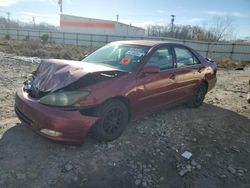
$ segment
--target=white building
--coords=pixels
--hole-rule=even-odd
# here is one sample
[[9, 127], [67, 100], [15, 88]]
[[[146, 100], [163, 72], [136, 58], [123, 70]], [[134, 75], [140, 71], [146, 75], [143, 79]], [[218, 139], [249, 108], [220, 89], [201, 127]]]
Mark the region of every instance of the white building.
[[145, 35], [145, 29], [129, 25], [114, 21], [97, 19], [89, 18], [85, 17], [81, 17], [69, 15], [61, 14], [60, 17], [60, 27], [63, 32], [76, 33], [96, 34], [99, 35], [107, 35], [126, 36], [141, 37]]

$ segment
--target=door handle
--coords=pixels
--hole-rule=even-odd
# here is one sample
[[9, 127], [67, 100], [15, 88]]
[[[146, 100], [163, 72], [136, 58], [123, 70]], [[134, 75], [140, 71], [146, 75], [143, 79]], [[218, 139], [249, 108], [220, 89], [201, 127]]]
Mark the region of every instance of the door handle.
[[175, 75], [173, 74], [169, 77], [171, 80], [175, 80]]
[[194, 74], [199, 74], [203, 71], [201, 70], [203, 69], [199, 68], [192, 73]]
[[202, 72], [202, 68], [198, 68], [197, 72], [198, 70], [198, 73], [200, 73]]

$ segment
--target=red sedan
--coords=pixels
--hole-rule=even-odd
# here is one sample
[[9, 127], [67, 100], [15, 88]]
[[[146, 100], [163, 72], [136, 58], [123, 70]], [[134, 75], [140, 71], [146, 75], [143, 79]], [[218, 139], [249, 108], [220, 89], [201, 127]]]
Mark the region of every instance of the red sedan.
[[147, 41], [121, 41], [111, 43], [99, 49], [85, 58], [81, 61], [73, 61], [52, 59], [42, 60], [30, 79], [25, 82], [23, 87], [17, 90], [15, 102], [15, 110], [17, 115], [22, 122], [39, 134], [55, 141], [60, 141], [78, 143], [82, 143], [90, 130], [96, 139], [102, 141], [110, 141], [119, 137], [130, 120], [155, 111], [182, 103], [186, 103], [192, 107], [199, 107], [203, 103], [206, 93], [214, 87], [216, 82], [216, 65], [212, 60], [205, 58], [189, 47], [179, 44], [167, 42]]

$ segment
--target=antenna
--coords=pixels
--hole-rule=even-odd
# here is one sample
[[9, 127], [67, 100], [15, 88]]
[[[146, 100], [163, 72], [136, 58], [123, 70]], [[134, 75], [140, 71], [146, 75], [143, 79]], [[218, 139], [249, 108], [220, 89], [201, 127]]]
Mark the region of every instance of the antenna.
[[117, 22], [119, 22], [119, 14], [116, 15]]

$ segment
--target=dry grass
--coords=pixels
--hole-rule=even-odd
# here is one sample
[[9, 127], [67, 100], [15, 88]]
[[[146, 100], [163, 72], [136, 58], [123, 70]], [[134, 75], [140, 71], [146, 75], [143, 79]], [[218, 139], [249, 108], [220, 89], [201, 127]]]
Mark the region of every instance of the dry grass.
[[217, 65], [219, 68], [234, 69], [244, 69], [244, 67], [250, 64], [250, 62], [247, 62], [234, 60], [227, 58], [221, 58], [219, 59], [218, 59], [215, 61]]
[[43, 44], [42, 42], [35, 40], [30, 40], [26, 41], [20, 40], [0, 40], [0, 51], [11, 54], [14, 54], [20, 56], [27, 56], [32, 57], [47, 58], [66, 59], [77, 60], [81, 60], [87, 54], [91, 53], [94, 49], [89, 48], [85, 47], [79, 47], [72, 45], [65, 45], [49, 43], [47, 44]]

